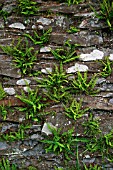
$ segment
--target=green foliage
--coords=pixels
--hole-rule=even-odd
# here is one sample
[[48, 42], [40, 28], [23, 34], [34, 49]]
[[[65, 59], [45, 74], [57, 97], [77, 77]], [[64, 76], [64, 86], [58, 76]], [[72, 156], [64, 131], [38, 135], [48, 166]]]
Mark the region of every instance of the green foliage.
[[4, 159], [4, 157], [0, 162], [0, 170], [17, 170], [17, 166], [14, 164], [10, 164], [9, 160], [8, 159]]
[[66, 0], [68, 4], [69, 5], [74, 4], [78, 4], [84, 1], [82, 0]]
[[30, 90], [30, 88], [28, 94], [24, 93], [22, 90], [21, 95], [20, 97], [20, 95], [16, 95], [16, 97], [20, 99], [22, 102], [26, 104], [25, 107], [21, 108], [19, 108], [19, 111], [24, 111], [26, 114], [26, 118], [28, 119], [32, 118], [31, 119], [35, 120], [39, 120], [42, 118], [40, 117], [42, 114], [40, 115], [39, 111], [40, 111], [48, 104], [45, 104], [46, 98], [42, 98], [44, 97], [40, 96], [38, 87], [36, 90]]
[[54, 170], [64, 170], [64, 168], [58, 167], [59, 168], [55, 167], [54, 166]]
[[88, 166], [84, 165], [84, 170], [103, 170], [101, 169], [103, 168], [98, 165], [91, 165], [91, 164], [87, 167]]
[[71, 33], [76, 33], [80, 31], [81, 30], [73, 26], [71, 26], [69, 30], [66, 32]]
[[99, 120], [98, 119], [94, 119], [93, 114], [90, 113], [89, 119], [82, 124], [84, 128], [85, 132], [84, 130], [84, 134], [86, 134], [86, 135], [91, 137], [94, 136], [99, 135], [97, 134], [101, 133], [101, 131], [99, 127]]
[[112, 68], [113, 62], [109, 60], [108, 56], [107, 58], [106, 56], [105, 61], [101, 60], [98, 61], [101, 63], [102, 63], [103, 70], [102, 71], [100, 74], [101, 76], [106, 78], [106, 77], [110, 76], [112, 72]]
[[78, 4], [84, 1], [82, 0], [65, 0], [66, 2], [69, 6], [73, 4]]
[[[68, 42], [70, 41], [66, 41], [64, 45], [64, 48], [53, 50], [51, 50], [52, 53], [57, 60], [62, 61], [62, 63], [67, 63], [75, 60], [79, 58], [79, 56], [76, 56], [76, 50], [75, 50], [77, 46], [78, 48], [79, 44], [75, 44], [73, 45]], [[67, 49], [66, 47], [67, 45]]]
[[24, 36], [30, 39], [35, 45], [39, 45], [42, 46], [49, 41], [50, 34], [52, 31], [51, 27], [50, 29], [49, 29], [46, 31], [43, 30], [43, 31], [40, 36], [35, 30], [33, 35], [32, 37], [30, 34], [24, 34]]
[[4, 20], [4, 22], [6, 22], [8, 15], [9, 15], [7, 11], [1, 10], [0, 11], [0, 16], [2, 16]]
[[72, 129], [70, 129], [66, 132], [61, 133], [61, 129], [56, 130], [58, 129], [55, 128], [52, 128], [48, 123], [48, 127], [51, 131], [53, 135], [54, 136], [48, 136], [47, 139], [43, 140], [42, 142], [46, 144], [46, 152], [53, 152], [57, 154], [63, 153], [64, 157], [68, 160], [70, 160], [69, 156], [71, 155], [75, 155], [73, 153], [75, 148], [73, 147], [76, 146], [76, 142], [88, 142], [88, 140], [84, 138], [74, 138], [73, 135], [74, 130]]
[[1, 82], [0, 85], [0, 100], [1, 100], [6, 97], [6, 93], [3, 88]]
[[97, 152], [101, 155], [103, 160], [104, 160], [104, 156], [105, 157], [110, 161], [113, 161], [112, 157], [113, 141], [113, 128], [109, 133], [105, 134], [103, 134], [99, 132], [99, 133], [98, 135], [94, 135], [90, 140], [89, 143], [86, 144], [86, 150], [87, 150], [94, 153]]
[[64, 105], [64, 108], [66, 113], [65, 114], [70, 118], [74, 119], [75, 120], [82, 117], [89, 109], [90, 108], [83, 109], [82, 106], [82, 100], [79, 101], [81, 102], [77, 102], [76, 99], [73, 99], [72, 103], [69, 105], [69, 102], [68, 105], [70, 106]]
[[82, 73], [78, 72], [77, 73], [77, 78], [74, 79], [72, 83], [72, 85], [73, 89], [71, 90], [73, 90], [77, 93], [78, 92], [83, 92], [87, 94], [94, 94], [98, 92], [98, 90], [95, 90], [96, 81], [97, 81], [96, 75], [95, 73], [89, 81], [88, 79], [88, 75], [86, 71], [83, 76]]
[[5, 106], [1, 105], [0, 106], [0, 114], [1, 116], [2, 114], [3, 120], [7, 120], [6, 119], [8, 113]]
[[6, 45], [8, 46], [1, 46], [2, 50], [7, 54], [13, 57], [13, 60], [15, 67], [20, 69], [22, 74], [24, 75], [26, 74], [30, 74], [32, 71], [33, 66], [37, 58], [36, 55], [38, 52], [39, 51], [34, 52], [34, 48], [33, 47], [29, 47], [29, 46], [27, 39], [24, 43], [24, 40], [20, 39], [19, 39], [17, 44], [15, 47], [15, 41], [12, 46]]
[[25, 125], [27, 126], [20, 125], [20, 126], [17, 132], [11, 132], [1, 135], [1, 139], [4, 140], [9, 141], [22, 140], [26, 137], [25, 132], [25, 130], [30, 128], [30, 125]]
[[46, 90], [45, 94], [52, 100], [56, 101], [57, 102], [61, 101], [65, 99], [69, 96], [68, 89], [69, 91], [69, 87], [66, 87], [66, 84], [68, 84], [68, 76], [70, 75], [66, 75], [66, 72], [64, 71], [62, 63], [60, 63], [60, 67], [55, 66], [55, 67], [52, 72], [48, 72], [48, 77], [44, 77], [43, 79], [39, 80], [37, 80], [38, 84], [38, 86], [44, 88]]
[[28, 16], [32, 15], [36, 15], [39, 9], [37, 6], [37, 2], [36, 2], [32, 0], [23, 0], [25, 1], [21, 0], [18, 0], [18, 7], [19, 13], [21, 13], [23, 15]]
[[84, 2], [84, 0], [56, 0], [62, 3], [64, 2], [68, 4], [68, 6], [75, 4], [78, 4]]
[[30, 166], [29, 165], [28, 170], [36, 170], [38, 169], [32, 166]]
[[91, 6], [92, 9], [95, 13], [96, 17], [100, 19], [101, 20], [105, 20], [110, 29], [112, 29], [112, 25], [113, 15], [113, 2], [109, 0], [102, 0], [102, 2], [99, 2], [100, 10], [100, 11], [98, 14], [95, 9]]

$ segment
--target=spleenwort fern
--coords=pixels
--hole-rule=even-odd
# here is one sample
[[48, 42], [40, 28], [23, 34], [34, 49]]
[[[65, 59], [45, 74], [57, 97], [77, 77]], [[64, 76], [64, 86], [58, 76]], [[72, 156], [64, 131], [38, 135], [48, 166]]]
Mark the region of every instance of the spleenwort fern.
[[26, 118], [29, 119], [30, 119], [30, 118], [34, 120], [35, 119], [36, 121], [36, 117], [38, 121], [39, 120], [41, 119], [39, 115], [38, 114], [40, 110], [44, 108], [47, 104], [44, 103], [45, 100], [46, 102], [46, 98], [43, 98], [43, 97], [39, 95], [39, 89], [35, 89], [37, 90], [29, 90], [28, 94], [27, 94], [22, 91], [21, 94], [22, 95], [16, 95], [16, 97], [20, 99], [22, 102], [26, 104], [26, 106], [22, 108], [19, 108], [20, 111], [24, 111], [26, 114]]
[[64, 48], [53, 50], [51, 50], [52, 53], [57, 60], [62, 61], [62, 63], [67, 63], [75, 60], [79, 58], [80, 57], [76, 55], [76, 47], [81, 46], [79, 44], [75, 44], [73, 45], [68, 42], [70, 41], [66, 41], [64, 45]]
[[31, 34], [24, 34], [24, 36], [30, 39], [35, 45], [39, 45], [42, 46], [49, 41], [50, 34], [52, 31], [51, 27], [49, 30], [45, 31], [42, 32], [40, 36], [35, 30], [33, 36], [29, 35]]
[[67, 160], [70, 160], [70, 156], [75, 154], [73, 153], [75, 148], [74, 147], [76, 144], [76, 142], [82, 142], [87, 143], [88, 141], [87, 139], [83, 138], [77, 138], [73, 136], [74, 131], [73, 129], [69, 129], [68, 131], [62, 133], [60, 128], [59, 130], [58, 128], [58, 131], [56, 128], [52, 128], [48, 123], [48, 128], [49, 128], [53, 135], [52, 136], [48, 136], [47, 139], [41, 141], [46, 144], [45, 147], [46, 152], [53, 152], [57, 154], [58, 154], [62, 153]]
[[83, 109], [82, 106], [82, 100], [81, 100], [78, 102], [74, 99], [70, 105], [68, 104], [70, 103], [69, 101], [67, 105], [64, 105], [65, 114], [70, 118], [74, 119], [75, 120], [82, 117], [89, 109], [90, 108]]
[[21, 13], [23, 15], [28, 16], [32, 15], [36, 15], [39, 9], [37, 6], [37, 2], [36, 2], [32, 0], [23, 0], [25, 1], [21, 0], [18, 0], [18, 9], [19, 13]]
[[6, 97], [6, 93], [3, 88], [0, 82], [0, 100], [1, 100]]
[[14, 65], [15, 67], [20, 69], [22, 74], [24, 75], [26, 74], [30, 74], [32, 71], [33, 66], [37, 58], [36, 57], [36, 56], [38, 52], [39, 51], [35, 51], [34, 53], [34, 49], [33, 47], [29, 47], [29, 44], [27, 40], [23, 41], [25, 40], [19, 39], [17, 44], [16, 46], [14, 41], [12, 44], [12, 46], [1, 46], [2, 50], [7, 54], [14, 57], [12, 58], [14, 59], [12, 59], [14, 63]]
[[82, 73], [78, 72], [77, 73], [77, 78], [74, 79], [72, 83], [72, 85], [73, 89], [71, 90], [73, 90], [77, 93], [78, 92], [83, 92], [87, 94], [94, 94], [98, 92], [98, 90], [95, 90], [95, 86], [97, 81], [96, 74], [92, 76], [92, 77], [89, 81], [88, 79], [88, 75], [86, 71], [83, 76]]
[[108, 57], [107, 58], [106, 56], [105, 61], [101, 60], [98, 61], [101, 63], [102, 63], [102, 67], [103, 69], [101, 73], [99, 74], [103, 77], [107, 77], [111, 75], [112, 71], [112, 69], [113, 61], [110, 61]]
[[4, 157], [0, 162], [0, 170], [17, 170], [17, 166], [15, 164], [11, 164], [9, 160], [8, 159], [4, 159]]
[[68, 79], [69, 75], [67, 75], [63, 68], [63, 64], [61, 63], [60, 62], [60, 67], [57, 67], [56, 64], [52, 72], [48, 72], [48, 77], [43, 76], [45, 77], [41, 80], [37, 80], [38, 86], [45, 89], [46, 90], [45, 94], [52, 100], [56, 101], [57, 102], [64, 100], [67, 98], [68, 98], [69, 95], [68, 90], [71, 88], [67, 86], [68, 84]]

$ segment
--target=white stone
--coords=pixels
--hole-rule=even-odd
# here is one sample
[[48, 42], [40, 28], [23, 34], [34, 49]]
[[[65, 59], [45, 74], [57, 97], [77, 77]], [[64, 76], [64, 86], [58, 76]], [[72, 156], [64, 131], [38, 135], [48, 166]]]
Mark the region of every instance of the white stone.
[[36, 25], [32, 25], [32, 29], [36, 29]]
[[113, 54], [110, 54], [109, 59], [109, 60], [113, 61]]
[[57, 129], [56, 128], [52, 123], [44, 123], [42, 130], [42, 133], [45, 133], [47, 135], [51, 135], [52, 133], [50, 129], [49, 130], [49, 125], [52, 129], [53, 128]]
[[49, 52], [51, 51], [51, 48], [46, 46], [41, 48], [40, 47], [40, 52], [42, 53], [46, 52], [44, 53]]
[[89, 159], [90, 157], [90, 155], [85, 155], [85, 158]]
[[95, 49], [97, 50], [92, 50], [94, 51], [89, 54], [80, 54], [80, 55], [79, 59], [83, 61], [92, 61], [96, 60], [101, 59], [104, 57], [104, 53], [102, 51]]
[[66, 27], [65, 18], [64, 16], [58, 16], [56, 19], [56, 25], [57, 25], [64, 28]]
[[22, 23], [17, 23], [19, 22], [15, 23], [14, 23], [8, 26], [11, 28], [23, 29], [24, 31], [25, 27]]
[[44, 28], [42, 25], [38, 25], [38, 29], [41, 30], [45, 29]]
[[42, 23], [42, 25], [47, 25], [51, 24], [52, 20], [48, 18], [40, 17], [37, 21], [37, 23]]
[[16, 94], [15, 93], [15, 89], [13, 88], [4, 88], [4, 90], [7, 94], [12, 95]]
[[31, 88], [27, 86], [23, 87], [24, 91], [28, 93], [29, 92], [31, 91]]
[[81, 64], [75, 63], [75, 66], [73, 66], [67, 69], [67, 73], [74, 73], [78, 71], [83, 72], [87, 71], [88, 70], [88, 66]]
[[27, 85], [31, 83], [31, 81], [27, 79], [21, 79], [17, 81], [16, 84], [19, 85]]
[[45, 74], [48, 74], [52, 72], [52, 68], [47, 68], [45, 69], [41, 69], [41, 72]]

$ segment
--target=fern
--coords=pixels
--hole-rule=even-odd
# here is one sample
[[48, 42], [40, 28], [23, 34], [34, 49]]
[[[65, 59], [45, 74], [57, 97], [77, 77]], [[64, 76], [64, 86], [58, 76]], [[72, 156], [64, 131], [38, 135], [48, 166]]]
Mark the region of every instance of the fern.
[[1, 100], [6, 97], [6, 93], [3, 88], [0, 82], [0, 100]]
[[40, 35], [35, 31], [34, 30], [34, 35], [32, 36], [29, 34], [24, 34], [24, 36], [28, 38], [36, 45], [41, 45], [41, 46], [49, 41], [49, 37], [51, 32], [52, 32], [52, 31], [51, 27], [49, 30], [45, 31], [43, 31], [42, 35]]
[[87, 94], [94, 94], [98, 92], [98, 90], [95, 90], [95, 86], [97, 81], [96, 74], [92, 76], [92, 77], [89, 82], [88, 77], [88, 75], [86, 71], [83, 76], [80, 72], [77, 72], [77, 78], [73, 80], [72, 84], [72, 88], [73, 87], [75, 92], [83, 92]]
[[83, 109], [82, 106], [82, 100], [79, 101], [81, 102], [78, 102], [74, 99], [70, 105], [69, 104], [68, 102], [67, 105], [64, 105], [65, 114], [70, 118], [75, 120], [82, 117], [89, 109], [90, 108]]

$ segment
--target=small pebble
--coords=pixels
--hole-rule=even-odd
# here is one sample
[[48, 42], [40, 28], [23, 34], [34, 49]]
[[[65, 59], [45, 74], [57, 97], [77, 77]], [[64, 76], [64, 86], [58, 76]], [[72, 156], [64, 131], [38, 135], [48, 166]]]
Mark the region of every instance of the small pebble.
[[14, 95], [15, 93], [15, 89], [13, 88], [4, 88], [4, 91], [9, 95]]
[[16, 84], [19, 85], [23, 85], [30, 84], [32, 82], [30, 80], [26, 79], [21, 79], [17, 81]]

